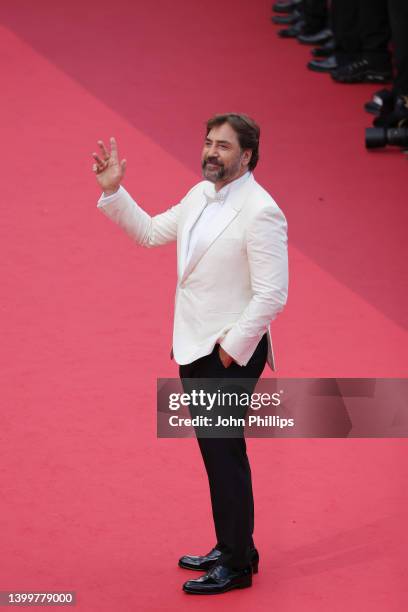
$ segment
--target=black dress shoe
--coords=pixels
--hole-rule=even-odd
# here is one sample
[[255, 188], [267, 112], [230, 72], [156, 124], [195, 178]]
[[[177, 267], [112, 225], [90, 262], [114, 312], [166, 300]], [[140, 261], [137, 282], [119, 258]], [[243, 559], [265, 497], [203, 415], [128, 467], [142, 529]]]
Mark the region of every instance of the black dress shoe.
[[340, 67], [331, 73], [333, 79], [338, 82], [351, 84], [358, 83], [374, 82], [381, 83], [388, 83], [392, 78], [392, 74], [391, 69], [379, 70], [371, 65], [365, 58]]
[[305, 24], [305, 20], [301, 19], [294, 25], [289, 28], [283, 29], [278, 31], [278, 35], [283, 38], [297, 38], [297, 36], [301, 33], [303, 28]]
[[303, 44], [311, 44], [313, 45], [318, 44], [322, 44], [326, 42], [334, 36], [331, 30], [326, 28], [314, 34], [301, 34], [297, 37], [299, 42]]
[[370, 113], [375, 115], [379, 115], [384, 110], [391, 112], [393, 108], [395, 101], [395, 94], [393, 90], [383, 89], [374, 93], [371, 100], [363, 105], [365, 110]]
[[401, 127], [406, 127], [408, 124], [408, 96], [399, 95], [395, 97], [395, 102], [391, 107], [388, 105], [382, 108], [378, 117], [373, 120], [373, 125], [376, 127], [386, 128], [387, 129]]
[[294, 11], [301, 4], [302, 0], [293, 0], [289, 1], [279, 1], [274, 4], [272, 8], [275, 12], [280, 13], [289, 13]]
[[325, 43], [321, 46], [313, 49], [312, 50], [311, 52], [313, 56], [318, 57], [328, 57], [333, 54], [336, 49], [336, 44], [334, 38], [331, 38]]
[[205, 574], [194, 580], [189, 580], [183, 584], [183, 591], [190, 594], [216, 594], [223, 593], [230, 590], [238, 588], [246, 588], [252, 586], [252, 568], [249, 566], [241, 570], [234, 570], [222, 565], [216, 565]]
[[286, 15], [277, 15], [272, 17], [272, 22], [279, 25], [289, 25], [294, 24], [300, 20], [302, 16], [300, 12], [296, 10], [291, 13], [292, 14]]
[[336, 59], [337, 58], [333, 55], [323, 60], [313, 60], [308, 63], [307, 66], [312, 71], [329, 73], [333, 70], [337, 69], [338, 65]]
[[281, 25], [292, 25], [296, 23], [301, 19], [301, 15], [296, 12], [291, 13], [293, 14], [287, 15], [280, 15], [272, 16], [271, 20], [274, 24]]
[[[213, 548], [210, 552], [203, 556], [185, 555], [179, 559], [179, 567], [186, 569], [201, 571], [205, 571], [213, 567], [222, 554], [217, 548]], [[256, 548], [253, 548], [251, 555], [251, 562], [253, 573], [258, 573], [259, 558], [259, 554]]]

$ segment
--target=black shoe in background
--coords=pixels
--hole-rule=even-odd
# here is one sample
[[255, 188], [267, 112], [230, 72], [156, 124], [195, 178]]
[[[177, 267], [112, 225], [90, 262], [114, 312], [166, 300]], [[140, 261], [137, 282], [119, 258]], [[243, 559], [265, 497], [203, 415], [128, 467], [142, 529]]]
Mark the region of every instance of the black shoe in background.
[[290, 25], [294, 24], [299, 21], [302, 17], [300, 11], [294, 10], [291, 14], [285, 15], [280, 15], [272, 16], [272, 22], [279, 25]]
[[303, 30], [305, 23], [304, 19], [300, 20], [294, 25], [289, 28], [283, 29], [278, 31], [278, 36], [282, 37], [283, 38], [297, 38], [297, 37]]
[[311, 70], [316, 72], [320, 72], [329, 73], [334, 70], [338, 67], [337, 61], [335, 55], [332, 55], [325, 59], [321, 60], [312, 60], [307, 64], [307, 68]]
[[378, 117], [373, 120], [373, 125], [376, 127], [392, 128], [401, 127], [408, 127], [408, 96], [400, 95], [396, 97], [395, 102], [390, 111], [388, 106], [383, 107]]
[[294, 0], [288, 1], [290, 0], [286, 1], [279, 1], [274, 4], [272, 8], [275, 12], [280, 13], [290, 13], [292, 12], [300, 6], [302, 2], [302, 0]]
[[321, 46], [313, 49], [312, 50], [311, 52], [314, 57], [327, 57], [331, 56], [334, 52], [336, 48], [335, 38], [330, 38], [328, 41]]
[[395, 102], [395, 94], [393, 90], [386, 89], [382, 89], [374, 93], [371, 100], [364, 104], [364, 109], [369, 113], [376, 115], [380, 114], [381, 111], [387, 109], [388, 112], [391, 112], [394, 106]]
[[363, 83], [386, 83], [392, 80], [392, 73], [391, 69], [387, 70], [379, 70], [371, 65], [365, 58], [340, 67], [331, 73], [332, 78], [337, 82], [350, 84]]
[[300, 43], [305, 44], [309, 44], [314, 45], [319, 44], [323, 44], [333, 37], [333, 34], [331, 30], [327, 28], [313, 34], [301, 34], [297, 37]]

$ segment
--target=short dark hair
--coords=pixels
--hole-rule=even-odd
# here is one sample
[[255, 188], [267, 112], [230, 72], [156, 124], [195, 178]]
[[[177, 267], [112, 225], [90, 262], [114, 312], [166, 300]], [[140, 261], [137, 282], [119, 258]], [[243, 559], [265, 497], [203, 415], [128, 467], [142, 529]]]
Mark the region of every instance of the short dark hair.
[[207, 137], [211, 129], [227, 123], [232, 127], [237, 134], [241, 149], [250, 149], [252, 152], [251, 158], [248, 165], [248, 169], [252, 171], [257, 165], [259, 158], [259, 148], [260, 128], [254, 120], [245, 114], [229, 113], [223, 114], [216, 114], [207, 121], [206, 126], [206, 133]]

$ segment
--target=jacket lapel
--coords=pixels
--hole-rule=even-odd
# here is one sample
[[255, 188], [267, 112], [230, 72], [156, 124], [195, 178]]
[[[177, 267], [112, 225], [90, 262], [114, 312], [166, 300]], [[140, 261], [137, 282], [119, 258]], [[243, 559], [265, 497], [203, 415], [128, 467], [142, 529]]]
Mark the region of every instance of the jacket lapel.
[[194, 194], [194, 199], [191, 203], [191, 212], [188, 216], [184, 224], [182, 231], [181, 238], [179, 262], [179, 278], [182, 276], [185, 269], [185, 264], [187, 256], [188, 244], [190, 232], [194, 224], [201, 214], [206, 205], [206, 200], [202, 189], [200, 189], [197, 194]]

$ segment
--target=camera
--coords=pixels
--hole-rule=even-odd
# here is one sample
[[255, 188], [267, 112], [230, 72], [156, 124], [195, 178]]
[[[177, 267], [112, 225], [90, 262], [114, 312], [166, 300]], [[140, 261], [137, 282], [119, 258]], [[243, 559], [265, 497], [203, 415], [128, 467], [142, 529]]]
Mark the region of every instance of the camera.
[[373, 149], [385, 147], [386, 145], [400, 147], [404, 149], [408, 149], [408, 96], [397, 96], [391, 111], [389, 104], [385, 104], [378, 118], [374, 120], [375, 127], [366, 129], [365, 142], [367, 149]]
[[387, 146], [397, 146], [408, 149], [408, 127], [396, 127], [392, 128], [374, 127], [372, 128], [366, 128], [365, 143], [367, 149], [381, 148]]

